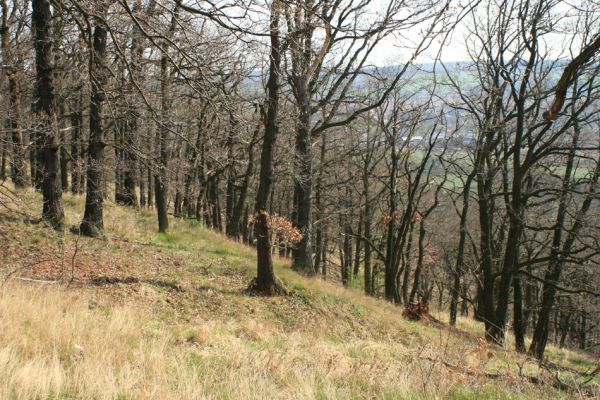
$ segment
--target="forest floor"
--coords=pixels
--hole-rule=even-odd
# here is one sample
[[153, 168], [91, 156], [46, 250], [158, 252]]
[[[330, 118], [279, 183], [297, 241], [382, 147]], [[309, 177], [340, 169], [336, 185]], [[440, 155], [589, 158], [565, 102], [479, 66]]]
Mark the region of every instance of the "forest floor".
[[[444, 398], [461, 399], [582, 398], [600, 395], [598, 378], [585, 376], [598, 362], [580, 353], [550, 347], [551, 369], [513, 351], [510, 343], [504, 348], [489, 346], [481, 339], [482, 327], [471, 319], [461, 318], [456, 329], [439, 322], [411, 322], [402, 318], [400, 308], [363, 295], [357, 290], [340, 288], [340, 284], [301, 276], [291, 271], [286, 260], [276, 260], [276, 272], [290, 290], [288, 297], [252, 297], [245, 292], [255, 270], [255, 251], [197, 225], [194, 221], [171, 219], [170, 234], [156, 235], [155, 218], [151, 212], [126, 209], [107, 202], [105, 210], [106, 241], [94, 240], [67, 234], [60, 236], [37, 222], [41, 200], [32, 190], [13, 196], [5, 190], [0, 197], [0, 343], [0, 399], [417, 399]], [[84, 198], [64, 195], [67, 224], [75, 227], [81, 220]], [[442, 313], [435, 317], [444, 322], [448, 317]]]

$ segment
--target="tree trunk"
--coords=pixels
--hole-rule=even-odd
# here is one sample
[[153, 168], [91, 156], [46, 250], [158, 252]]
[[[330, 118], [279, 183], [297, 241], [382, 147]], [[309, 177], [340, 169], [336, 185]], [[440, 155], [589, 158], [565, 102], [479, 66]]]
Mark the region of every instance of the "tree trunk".
[[27, 184], [27, 177], [25, 161], [25, 149], [23, 143], [21, 124], [20, 103], [20, 91], [18, 82], [14, 72], [10, 72], [8, 77], [9, 83], [9, 120], [8, 124], [11, 132], [12, 146], [12, 179], [16, 188], [24, 188]]
[[71, 191], [73, 195], [81, 194], [83, 189], [80, 185], [82, 172], [82, 156], [83, 152], [81, 150], [83, 138], [82, 137], [82, 130], [83, 118], [80, 101], [78, 101], [75, 110], [72, 110], [70, 114], [71, 136]]
[[412, 260], [411, 256], [412, 250], [412, 245], [414, 233], [414, 219], [410, 224], [408, 236], [408, 240], [405, 253], [404, 254], [404, 271], [402, 281], [401, 291], [402, 299], [403, 304], [408, 304], [409, 300], [410, 275], [412, 271]]
[[268, 196], [271, 191], [273, 179], [273, 162], [274, 146], [278, 132], [278, 116], [281, 64], [281, 46], [279, 36], [279, 23], [280, 19], [279, 0], [274, 0], [271, 7], [270, 28], [270, 37], [271, 47], [269, 76], [267, 84], [267, 107], [265, 123], [265, 131], [261, 155], [261, 165], [259, 183], [256, 200], [254, 229], [257, 243], [257, 275], [253, 289], [263, 294], [272, 295], [278, 293], [278, 284], [274, 272], [271, 253], [270, 230], [267, 211]]
[[[105, 99], [104, 85], [106, 80], [105, 67], [105, 61], [107, 31], [102, 21], [97, 21], [93, 32], [93, 49], [91, 49], [90, 76], [91, 85], [90, 118], [90, 132], [87, 162], [87, 186], [84, 216], [80, 228], [80, 233], [87, 236], [104, 237], [103, 214], [104, 188], [104, 155], [105, 141], [102, 117], [103, 103]], [[102, 4], [103, 13], [106, 14], [106, 6]]]
[[450, 325], [455, 326], [456, 322], [458, 302], [459, 302], [459, 294], [462, 276], [464, 268], [464, 258], [467, 234], [467, 222], [469, 207], [469, 203], [471, 188], [471, 184], [475, 176], [476, 170], [473, 170], [467, 177], [462, 193], [462, 208], [460, 216], [459, 231], [459, 238], [456, 261], [454, 271], [454, 280], [452, 290], [452, 294], [450, 310]]
[[353, 235], [351, 226], [349, 222], [344, 223], [345, 229], [344, 227], [343, 246], [342, 244], [343, 251], [341, 252], [342, 256], [341, 264], [342, 266], [341, 272], [342, 282], [344, 286], [348, 286], [350, 282], [351, 275], [352, 261], [352, 243], [351, 239]]
[[514, 296], [513, 311], [513, 328], [515, 339], [515, 348], [517, 352], [522, 353], [526, 352], [525, 343], [525, 335], [523, 313], [522, 296], [521, 279], [518, 275], [513, 278], [513, 292]]
[[354, 262], [353, 275], [353, 279], [356, 279], [358, 276], [360, 268], [360, 260], [362, 239], [363, 229], [363, 217], [362, 212], [359, 217], [358, 226], [358, 230], [357, 234], [355, 238], [355, 251]]
[[69, 155], [67, 151], [67, 131], [64, 106], [64, 104], [62, 101], [58, 107], [58, 114], [57, 118], [58, 122], [59, 136], [60, 151], [59, 152], [60, 164], [61, 186], [63, 192], [68, 191], [69, 187], [69, 180], [68, 178], [69, 174], [68, 170], [69, 160]]
[[42, 218], [50, 223], [56, 229], [61, 231], [64, 227], [64, 212], [62, 202], [62, 194], [59, 170], [59, 149], [56, 108], [54, 90], [54, 81], [52, 60], [53, 56], [53, 41], [51, 35], [51, 25], [52, 17], [49, 0], [32, 0], [32, 25], [34, 32], [37, 77], [35, 88], [37, 122], [40, 126], [36, 135], [40, 137], [42, 161], [41, 180], [42, 185], [43, 205]]
[[247, 150], [248, 154], [248, 162], [238, 194], [237, 199], [234, 203], [231, 218], [230, 237], [237, 239], [239, 239], [241, 226], [240, 222], [242, 218], [244, 209], [246, 206], [246, 202], [248, 191], [253, 173], [254, 173], [254, 147], [255, 139], [258, 135], [259, 131], [259, 126], [255, 130]]
[[[168, 145], [169, 133], [171, 77], [168, 65], [169, 59], [168, 60], [169, 43], [165, 40], [163, 44], [163, 53], [160, 60], [161, 94], [161, 124], [159, 128], [158, 148], [159, 154], [159, 168], [154, 178], [155, 184], [155, 199], [158, 221], [158, 231], [162, 233], [166, 232], [169, 227], [167, 209], [167, 183], [168, 161]], [[169, 31], [169, 38], [175, 33], [178, 6], [176, 5], [170, 24]]]
[[300, 231], [302, 235], [302, 239], [296, 246], [292, 267], [294, 269], [310, 275], [315, 273], [313, 266], [312, 253], [312, 188], [313, 182], [311, 134], [310, 119], [310, 108], [308, 87], [308, 83], [305, 76], [299, 76], [295, 83], [295, 89], [300, 116], [297, 127], [295, 147], [296, 155], [296, 166], [298, 170], [295, 176], [294, 190], [297, 202], [296, 215], [296, 226]]
[[140, 167], [139, 172], [139, 178], [140, 198], [140, 207], [145, 209], [146, 205], [146, 195], [145, 191], [146, 191], [144, 175], [144, 171], [143, 167]]
[[320, 154], [320, 164], [316, 181], [315, 200], [315, 205], [317, 214], [316, 217], [316, 229], [315, 246], [314, 269], [317, 274], [320, 271], [322, 259], [323, 243], [323, 223], [324, 225], [323, 217], [324, 215], [322, 201], [322, 197], [323, 173], [326, 149], [326, 135], [324, 132], [321, 137]]
[[20, 90], [19, 74], [21, 71], [17, 63], [14, 58], [10, 42], [9, 19], [9, 12], [6, 0], [3, 0], [0, 4], [2, 8], [2, 22], [0, 38], [4, 68], [8, 82], [8, 110], [7, 127], [10, 132], [12, 147], [12, 161], [11, 178], [16, 188], [24, 188], [27, 184], [27, 177], [25, 161], [25, 150], [23, 142], [21, 123], [21, 113]]
[[150, 167], [146, 167], [147, 177], [147, 205], [149, 209], [153, 208], [154, 206], [154, 190], [153, 181], [152, 177], [153, 177], [152, 171]]

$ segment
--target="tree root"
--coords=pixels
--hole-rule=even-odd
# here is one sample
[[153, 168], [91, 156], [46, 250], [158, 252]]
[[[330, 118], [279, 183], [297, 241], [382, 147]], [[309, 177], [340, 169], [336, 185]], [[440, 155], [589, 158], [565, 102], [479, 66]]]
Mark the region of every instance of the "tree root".
[[247, 294], [253, 296], [285, 296], [289, 295], [289, 291], [284, 284], [279, 278], [275, 278], [275, 282], [272, 286], [267, 288], [263, 288], [259, 287], [258, 282], [255, 277], [250, 283], [246, 291]]

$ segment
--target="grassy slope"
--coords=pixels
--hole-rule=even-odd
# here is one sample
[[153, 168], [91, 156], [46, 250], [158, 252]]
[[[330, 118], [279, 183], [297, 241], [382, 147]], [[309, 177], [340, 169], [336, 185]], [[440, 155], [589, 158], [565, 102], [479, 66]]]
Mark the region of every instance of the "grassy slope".
[[[38, 195], [27, 191], [9, 212], [0, 206], [0, 232], [8, 244], [0, 254], [1, 273], [13, 273], [0, 290], [0, 398], [195, 399], [238, 399], [465, 398], [571, 398], [573, 394], [561, 394], [547, 385], [532, 385], [519, 377], [519, 371], [550, 380], [551, 376], [526, 359], [508, 350], [487, 347], [480, 337], [481, 327], [469, 320], [461, 320], [459, 330], [451, 330], [442, 325], [409, 322], [401, 318], [400, 309], [321, 280], [303, 278], [290, 271], [287, 261], [277, 260], [277, 273], [291, 289], [291, 296], [271, 298], [247, 296], [244, 291], [254, 272], [254, 251], [186, 221], [174, 221], [170, 235], [155, 235], [154, 216], [146, 211], [136, 212], [108, 204], [106, 208], [107, 242], [67, 236], [60, 238], [41, 226], [27, 222], [39, 205]], [[551, 354], [565, 366], [584, 370], [592, 365], [590, 360], [573, 352], [551, 349]], [[65, 196], [67, 220], [72, 226], [80, 221], [83, 205], [81, 198]], [[74, 271], [74, 279], [68, 288], [45, 282], [61, 276], [66, 283]], [[569, 371], [560, 373], [563, 379], [569, 379]], [[35, 282], [14, 278], [19, 277], [39, 280]], [[500, 374], [493, 380], [487, 374]]]

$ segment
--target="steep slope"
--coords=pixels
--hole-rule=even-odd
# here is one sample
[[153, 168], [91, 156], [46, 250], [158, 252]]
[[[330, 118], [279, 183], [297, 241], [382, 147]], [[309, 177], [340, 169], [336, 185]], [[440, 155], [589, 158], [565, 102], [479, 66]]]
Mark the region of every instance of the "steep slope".
[[[563, 367], [554, 373], [507, 349], [489, 347], [480, 337], [481, 327], [466, 318], [455, 331], [440, 323], [422, 324], [402, 319], [401, 309], [318, 279], [307, 279], [292, 272], [286, 260], [277, 260], [277, 273], [290, 289], [290, 296], [272, 298], [249, 296], [245, 290], [255, 271], [254, 251], [199, 226], [193, 221], [174, 220], [169, 235], [155, 235], [155, 217], [147, 211], [130, 210], [109, 204], [106, 208], [107, 241], [90, 240], [67, 234], [62, 238], [34, 221], [40, 199], [34, 192], [24, 192], [10, 199], [5, 196], [0, 207], [1, 272], [5, 277], [0, 296], [0, 399], [62, 398], [133, 399], [275, 399], [538, 398], [568, 398], [586, 394], [555, 390], [556, 376], [573, 388], [587, 378], [576, 374], [594, 365], [583, 355], [551, 348], [551, 354]], [[65, 196], [67, 223], [74, 226], [81, 220], [83, 198]]]

